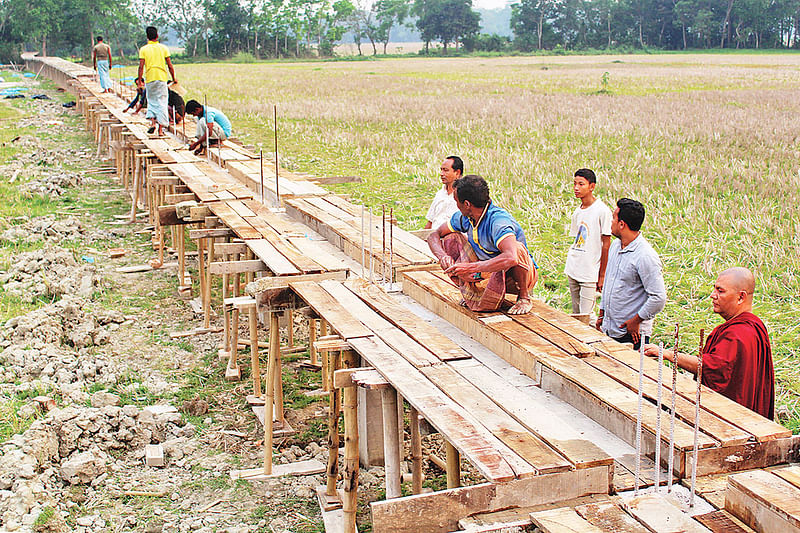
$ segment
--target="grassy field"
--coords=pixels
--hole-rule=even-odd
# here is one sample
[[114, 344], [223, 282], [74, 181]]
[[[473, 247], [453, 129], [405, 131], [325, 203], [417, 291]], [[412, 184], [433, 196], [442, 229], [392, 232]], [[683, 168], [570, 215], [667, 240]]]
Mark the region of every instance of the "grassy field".
[[758, 273], [756, 312], [763, 318], [771, 334], [779, 384], [778, 402], [782, 422], [800, 430], [800, 373], [796, 370], [800, 352], [800, 248], [794, 238], [800, 233], [800, 98], [800, 55], [674, 55], [630, 56], [398, 59], [353, 62], [178, 65], [178, 76], [190, 95], [228, 112], [238, 137], [272, 151], [272, 105], [278, 105], [280, 150], [286, 166], [318, 175], [358, 175], [365, 181], [334, 188], [370, 205], [392, 204], [404, 228], [422, 227], [425, 210], [438, 185], [438, 165], [449, 153], [463, 156], [468, 172], [486, 176], [497, 204], [508, 207], [520, 221], [544, 276], [535, 295], [563, 309], [569, 301], [563, 266], [569, 241], [565, 227], [576, 204], [571, 191], [571, 175], [578, 167], [592, 167], [599, 175], [598, 193], [609, 205], [622, 195], [641, 200], [648, 209], [644, 232], [663, 259], [669, 296], [667, 308], [657, 319], [657, 340], [667, 340], [675, 322], [681, 323], [684, 346], [695, 345], [700, 328], [709, 330], [721, 321], [712, 313], [708, 296], [716, 273], [729, 266], [744, 265]]

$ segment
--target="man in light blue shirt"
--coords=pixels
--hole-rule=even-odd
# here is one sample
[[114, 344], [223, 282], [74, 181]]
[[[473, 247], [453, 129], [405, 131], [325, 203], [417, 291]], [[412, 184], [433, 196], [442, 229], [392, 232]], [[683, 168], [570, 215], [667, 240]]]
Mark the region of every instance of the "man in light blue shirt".
[[612, 215], [611, 232], [618, 239], [611, 243], [599, 314], [596, 327], [618, 342], [633, 343], [634, 349], [638, 349], [643, 335], [646, 343], [652, 333], [653, 319], [665, 306], [666, 294], [660, 258], [641, 233], [640, 229], [644, 220], [645, 210], [640, 202], [622, 197]]
[[[230, 137], [232, 133], [232, 127], [228, 118], [219, 110], [210, 106], [203, 106], [195, 100], [191, 100], [186, 103], [185, 110], [187, 114], [195, 116], [197, 120], [196, 134], [197, 140], [189, 145], [189, 149], [193, 150], [197, 149], [196, 153], [202, 153], [203, 148], [208, 144], [213, 145]], [[205, 143], [208, 138], [209, 143]]]

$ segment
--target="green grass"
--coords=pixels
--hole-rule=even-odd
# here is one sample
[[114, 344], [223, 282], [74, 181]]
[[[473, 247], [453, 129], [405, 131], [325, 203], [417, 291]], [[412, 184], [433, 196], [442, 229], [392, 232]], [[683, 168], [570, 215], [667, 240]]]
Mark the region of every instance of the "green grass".
[[576, 204], [571, 189], [571, 175], [579, 167], [592, 167], [599, 175], [598, 196], [610, 204], [623, 195], [641, 200], [648, 210], [643, 232], [663, 259], [669, 302], [657, 320], [655, 340], [668, 342], [675, 322], [681, 323], [684, 346], [694, 345], [701, 327], [708, 331], [721, 321], [710, 310], [708, 295], [717, 272], [735, 264], [753, 268], [758, 278], [755, 312], [765, 321], [772, 338], [782, 422], [796, 430], [800, 424], [800, 337], [795, 326], [800, 322], [800, 247], [796, 242], [800, 205], [796, 138], [800, 138], [800, 125], [786, 118], [800, 113], [795, 95], [800, 88], [800, 54], [724, 52], [544, 57], [382, 59], [375, 61], [180, 65], [178, 69], [191, 97], [204, 94], [231, 117], [237, 137], [272, 151], [272, 104], [278, 106], [280, 150], [287, 168], [317, 175], [357, 175], [364, 181], [329, 187], [376, 208], [392, 205], [403, 228], [418, 229], [438, 184], [437, 169], [442, 158], [452, 153], [464, 157], [468, 174], [478, 172], [488, 179], [494, 201], [510, 210], [522, 225], [542, 275], [534, 295], [561, 309], [568, 309], [569, 297], [563, 270], [569, 239], [564, 229]]

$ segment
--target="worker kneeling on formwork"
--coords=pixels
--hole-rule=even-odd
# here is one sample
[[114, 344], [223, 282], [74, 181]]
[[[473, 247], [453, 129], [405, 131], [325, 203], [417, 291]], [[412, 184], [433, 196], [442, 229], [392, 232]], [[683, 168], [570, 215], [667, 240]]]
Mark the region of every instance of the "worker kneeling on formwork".
[[453, 214], [449, 221], [439, 226], [428, 238], [430, 249], [438, 259], [441, 266], [459, 288], [463, 297], [461, 304], [474, 311], [494, 311], [499, 309], [507, 293], [517, 294], [517, 301], [509, 310], [509, 314], [524, 314], [531, 311], [532, 305], [529, 292], [537, 281], [537, 268], [528, 250], [524, 234], [518, 222], [505, 210], [497, 206], [490, 200], [487, 182], [480, 175], [468, 175], [453, 182], [454, 198], [459, 211]]
[[207, 145], [215, 145], [231, 136], [232, 132], [231, 122], [221, 111], [208, 105], [204, 106], [195, 100], [190, 100], [186, 105], [185, 109], [187, 114], [195, 116], [198, 120], [195, 135], [198, 139], [189, 145], [189, 150], [195, 150], [195, 154], [201, 155]]

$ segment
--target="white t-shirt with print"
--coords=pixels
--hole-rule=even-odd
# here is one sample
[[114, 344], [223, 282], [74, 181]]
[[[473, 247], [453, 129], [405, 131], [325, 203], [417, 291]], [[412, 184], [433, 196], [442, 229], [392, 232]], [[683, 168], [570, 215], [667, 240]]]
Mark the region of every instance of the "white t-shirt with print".
[[458, 211], [457, 205], [452, 194], [448, 194], [445, 186], [443, 186], [436, 194], [426, 215], [426, 219], [432, 223], [431, 228], [436, 230], [443, 224], [449, 221], [454, 213]]
[[591, 206], [585, 209], [580, 206], [576, 208], [572, 216], [570, 228], [570, 235], [573, 239], [569, 249], [564, 272], [569, 277], [580, 282], [597, 282], [599, 275], [600, 261], [602, 249], [602, 241], [601, 236], [611, 234], [611, 226], [612, 212], [601, 199], [595, 199]]

